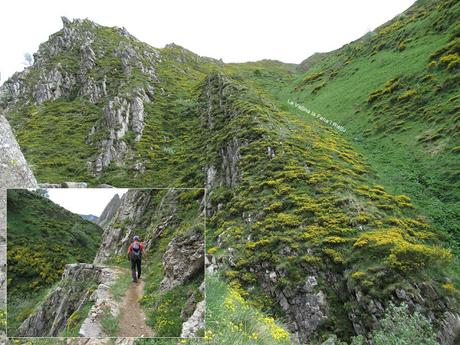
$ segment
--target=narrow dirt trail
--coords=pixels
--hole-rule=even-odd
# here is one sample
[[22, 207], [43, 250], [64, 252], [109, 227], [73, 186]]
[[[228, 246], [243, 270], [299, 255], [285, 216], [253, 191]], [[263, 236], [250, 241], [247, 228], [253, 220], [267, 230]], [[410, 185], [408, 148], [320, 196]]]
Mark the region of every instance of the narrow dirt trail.
[[132, 283], [130, 284], [121, 304], [121, 311], [120, 309], [121, 316], [119, 324], [119, 330], [118, 337], [152, 337], [154, 334], [150, 327], [146, 325], [145, 320], [146, 319], [138, 301], [143, 296], [144, 284], [144, 280], [140, 280], [136, 283]]

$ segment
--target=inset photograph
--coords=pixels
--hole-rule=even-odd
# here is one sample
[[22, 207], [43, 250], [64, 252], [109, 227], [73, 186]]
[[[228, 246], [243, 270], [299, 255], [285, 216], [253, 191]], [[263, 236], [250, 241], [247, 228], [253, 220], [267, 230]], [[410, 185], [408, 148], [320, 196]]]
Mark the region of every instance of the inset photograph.
[[204, 240], [204, 217], [199, 210], [205, 189], [152, 189], [84, 188], [52, 189], [9, 189], [7, 195], [7, 337], [141, 337], [145, 338], [166, 337], [194, 338], [203, 336], [205, 327]]

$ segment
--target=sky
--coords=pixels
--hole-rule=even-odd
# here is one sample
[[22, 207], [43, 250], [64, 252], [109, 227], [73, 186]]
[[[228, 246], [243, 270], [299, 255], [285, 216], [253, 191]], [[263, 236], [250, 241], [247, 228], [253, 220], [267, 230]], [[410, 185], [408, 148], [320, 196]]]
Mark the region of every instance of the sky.
[[49, 195], [49, 199], [55, 203], [76, 214], [87, 215], [91, 214], [99, 217], [104, 209], [116, 193], [121, 197], [122, 195], [126, 193], [127, 189], [111, 188], [64, 188], [57, 188], [55, 189], [47, 189]]
[[241, 62], [265, 59], [276, 59], [284, 62], [299, 63], [314, 53], [334, 50], [386, 22], [412, 5], [414, 0], [269, 0], [234, 0], [230, 1], [214, 0], [85, 0], [72, 1], [34, 0], [13, 1], [3, 1], [0, 16], [0, 62], [1, 84], [16, 71], [23, 70], [24, 54], [36, 52], [40, 43], [47, 40], [48, 36], [62, 28], [61, 15], [70, 18], [88, 18], [102, 25], [124, 27], [133, 35], [155, 47], [161, 48], [170, 43], [174, 42], [200, 55], [221, 59], [225, 62]]

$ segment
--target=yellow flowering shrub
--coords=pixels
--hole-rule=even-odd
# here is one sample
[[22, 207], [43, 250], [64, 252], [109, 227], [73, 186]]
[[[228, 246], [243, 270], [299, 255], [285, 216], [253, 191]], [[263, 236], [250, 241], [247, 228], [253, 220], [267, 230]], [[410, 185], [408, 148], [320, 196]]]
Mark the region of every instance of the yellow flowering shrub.
[[414, 238], [400, 228], [393, 227], [386, 229], [382, 229], [375, 231], [367, 232], [360, 235], [354, 244], [354, 248], [375, 248], [381, 251], [382, 255], [386, 255], [386, 263], [391, 267], [402, 271], [406, 271], [414, 269], [420, 269], [435, 261], [448, 261], [453, 257], [449, 250], [436, 246], [432, 246], [421, 243], [416, 243]]

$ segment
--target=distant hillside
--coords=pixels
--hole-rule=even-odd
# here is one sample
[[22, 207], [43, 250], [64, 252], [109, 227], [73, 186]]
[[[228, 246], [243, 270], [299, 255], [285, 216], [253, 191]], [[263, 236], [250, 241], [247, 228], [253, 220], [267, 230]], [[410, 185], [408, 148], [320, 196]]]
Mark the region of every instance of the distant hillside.
[[90, 214], [88, 215], [79, 215], [84, 219], [90, 221], [94, 223], [97, 223], [99, 217], [98, 217], [94, 215]]

